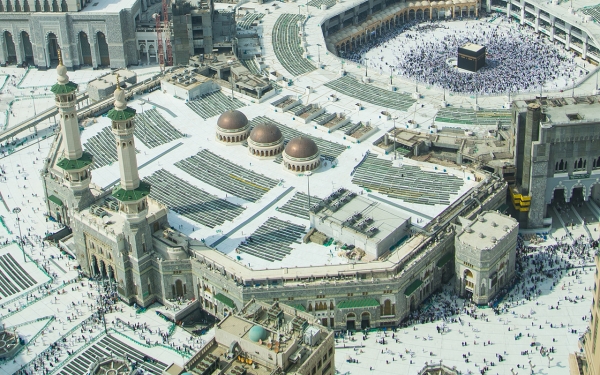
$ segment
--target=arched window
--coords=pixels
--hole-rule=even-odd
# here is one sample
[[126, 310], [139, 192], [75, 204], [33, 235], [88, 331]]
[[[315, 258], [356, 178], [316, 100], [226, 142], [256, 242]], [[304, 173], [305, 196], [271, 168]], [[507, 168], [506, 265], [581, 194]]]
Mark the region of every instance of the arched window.
[[392, 315], [392, 305], [390, 300], [388, 298], [386, 301], [385, 299], [382, 309], [382, 315], [386, 316], [387, 315]]

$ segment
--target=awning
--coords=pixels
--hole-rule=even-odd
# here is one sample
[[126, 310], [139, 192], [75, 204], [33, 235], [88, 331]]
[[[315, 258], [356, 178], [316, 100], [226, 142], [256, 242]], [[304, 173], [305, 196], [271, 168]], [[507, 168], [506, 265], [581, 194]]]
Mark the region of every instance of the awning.
[[49, 200], [57, 205], [61, 207], [64, 205], [62, 201], [57, 197], [55, 195], [51, 195], [48, 197], [48, 201]]
[[404, 293], [406, 296], [410, 296], [416, 289], [420, 287], [423, 283], [420, 279], [416, 279], [406, 288]]
[[337, 304], [337, 308], [340, 309], [349, 309], [371, 307], [379, 307], [380, 305], [379, 301], [373, 298], [369, 298], [365, 299], [361, 299], [342, 301]]
[[215, 295], [215, 299], [219, 301], [225, 305], [233, 309], [236, 308], [235, 304], [233, 300], [226, 296], [221, 293], [219, 293]]
[[454, 254], [452, 252], [448, 252], [442, 256], [435, 265], [439, 268], [441, 268], [453, 258]]

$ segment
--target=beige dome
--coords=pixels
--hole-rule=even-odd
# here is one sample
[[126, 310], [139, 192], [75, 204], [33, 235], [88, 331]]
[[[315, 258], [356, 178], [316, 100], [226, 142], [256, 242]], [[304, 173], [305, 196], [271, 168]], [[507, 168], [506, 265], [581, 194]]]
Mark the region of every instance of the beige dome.
[[222, 129], [229, 130], [236, 130], [244, 128], [248, 125], [248, 120], [246, 116], [241, 112], [237, 110], [230, 110], [225, 112], [218, 118], [217, 122], [217, 126]]
[[259, 124], [253, 128], [250, 134], [250, 140], [256, 143], [261, 144], [267, 144], [277, 142], [282, 139], [282, 134], [276, 125], [270, 124]]
[[311, 139], [306, 137], [301, 136], [291, 139], [287, 144], [284, 152], [290, 157], [298, 159], [302, 159], [309, 158], [313, 157], [319, 153], [319, 150], [315, 142]]

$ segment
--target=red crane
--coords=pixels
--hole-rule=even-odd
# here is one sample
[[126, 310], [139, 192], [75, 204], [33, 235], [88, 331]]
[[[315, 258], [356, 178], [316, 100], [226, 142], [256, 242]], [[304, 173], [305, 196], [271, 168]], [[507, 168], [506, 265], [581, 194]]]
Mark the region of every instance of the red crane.
[[158, 49], [158, 55], [161, 72], [164, 72], [164, 52], [162, 38], [162, 27], [160, 18], [160, 14], [156, 13], [153, 16], [155, 20], [156, 24], [157, 39]]
[[[168, 18], [168, 0], [162, 0], [162, 17], [163, 19], [161, 23], [161, 14], [154, 14], [153, 17], [155, 18], [156, 26], [157, 38], [158, 50], [159, 64], [162, 72], [164, 72], [165, 66], [172, 66], [173, 64], [172, 49], [170, 37], [170, 26]], [[165, 31], [166, 35], [166, 62], [165, 59], [165, 54], [163, 45], [162, 32]]]
[[165, 30], [167, 33], [166, 43], [167, 53], [167, 62], [166, 66], [172, 66], [173, 64], [172, 49], [170, 37], [171, 33], [170, 32], [170, 25], [168, 17], [168, 6], [167, 2], [170, 0], [162, 0], [163, 21], [164, 23]]

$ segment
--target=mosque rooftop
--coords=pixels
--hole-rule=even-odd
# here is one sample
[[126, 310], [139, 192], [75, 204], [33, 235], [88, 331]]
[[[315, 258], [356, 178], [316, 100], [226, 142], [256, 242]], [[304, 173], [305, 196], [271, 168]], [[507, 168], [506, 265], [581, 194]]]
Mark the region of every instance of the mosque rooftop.
[[533, 104], [541, 105], [543, 114], [542, 123], [543, 126], [568, 125], [578, 124], [591, 121], [600, 122], [600, 117], [598, 114], [600, 110], [600, 96], [596, 95], [554, 98], [547, 98], [527, 100], [521, 100], [515, 101], [515, 106], [521, 111], [525, 111], [528, 105]]

